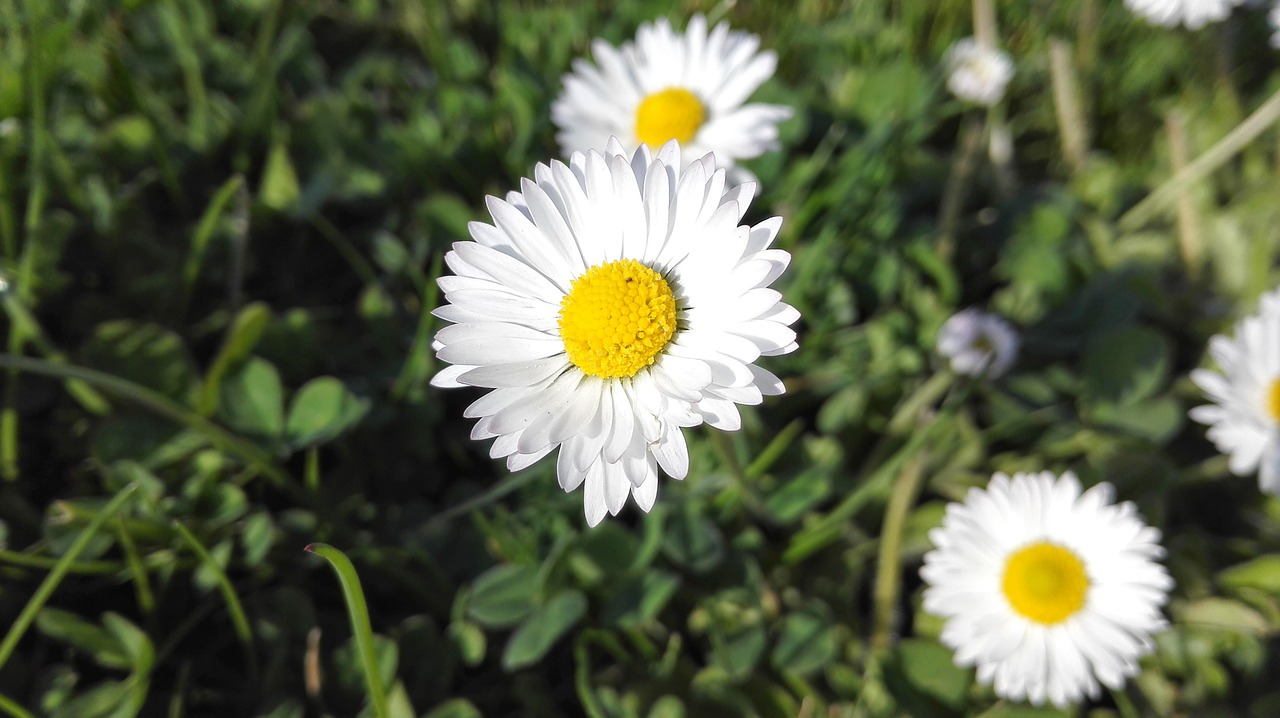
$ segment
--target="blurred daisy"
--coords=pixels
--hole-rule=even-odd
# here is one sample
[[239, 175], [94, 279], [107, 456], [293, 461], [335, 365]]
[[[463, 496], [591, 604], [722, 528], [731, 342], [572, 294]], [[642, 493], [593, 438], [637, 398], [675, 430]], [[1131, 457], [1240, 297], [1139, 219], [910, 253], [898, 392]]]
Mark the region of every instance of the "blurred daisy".
[[1190, 409], [1189, 416], [1195, 421], [1209, 425], [1207, 434], [1219, 450], [1229, 455], [1229, 466], [1232, 472], [1244, 476], [1258, 471], [1261, 490], [1280, 496], [1280, 289], [1261, 297], [1259, 313], [1245, 318], [1236, 324], [1233, 337], [1218, 335], [1211, 338], [1208, 351], [1222, 373], [1201, 369], [1193, 370], [1190, 376], [1213, 403]]
[[923, 609], [946, 618], [940, 640], [954, 650], [957, 665], [976, 665], [978, 682], [993, 685], [998, 696], [1040, 705], [1047, 700], [1060, 708], [1099, 694], [1100, 684], [1117, 689], [1138, 672], [1137, 659], [1153, 650], [1151, 635], [1167, 626], [1160, 612], [1173, 581], [1157, 561], [1163, 554], [1159, 531], [1143, 524], [1131, 502], [1112, 503], [1112, 487], [1104, 482], [1082, 493], [1079, 482], [1069, 471], [1060, 478], [1047, 471], [1039, 474], [995, 475], [986, 490], [971, 489], [964, 503], [949, 503], [942, 526], [929, 533], [935, 549], [926, 554], [921, 574], [926, 583]]
[[1273, 48], [1280, 48], [1280, 1], [1273, 5], [1268, 14], [1269, 23], [1272, 30], [1272, 34], [1270, 42]]
[[1211, 22], [1217, 22], [1226, 18], [1235, 6], [1240, 4], [1242, 0], [1125, 0], [1126, 7], [1132, 12], [1144, 18], [1150, 23], [1165, 27], [1174, 27], [1181, 24], [1190, 29], [1196, 30]]
[[[686, 162], [712, 151], [720, 167], [732, 168], [737, 160], [752, 158], [777, 147], [777, 124], [792, 115], [790, 107], [743, 102], [774, 73], [777, 58], [773, 52], [758, 52], [759, 37], [741, 32], [731, 32], [723, 21], [708, 33], [705, 17], [695, 14], [683, 35], [676, 33], [665, 18], [639, 27], [635, 41], [616, 48], [599, 39], [592, 44], [597, 67], [581, 59], [573, 61], [573, 71], [563, 77], [564, 91], [552, 106], [552, 116], [560, 131], [557, 137], [565, 155], [575, 151], [603, 150], [611, 137], [617, 136], [629, 152], [643, 142], [655, 149], [674, 139], [682, 145]], [[734, 177], [752, 178], [745, 170], [737, 170]]]
[[1000, 376], [1007, 372], [1016, 359], [1020, 342], [1018, 334], [1007, 322], [998, 317], [973, 308], [968, 308], [952, 316], [941, 327], [937, 340], [937, 350], [940, 355], [948, 359], [951, 369], [960, 374], [975, 376], [985, 373], [992, 378]]
[[998, 49], [982, 46], [973, 38], [964, 38], [953, 43], [944, 57], [944, 65], [948, 74], [947, 87], [957, 98], [987, 106], [994, 105], [1002, 99], [1007, 85], [1014, 73], [1014, 66], [1008, 55]]
[[492, 439], [491, 457], [506, 457], [509, 470], [521, 470], [558, 448], [557, 475], [565, 492], [585, 484], [585, 513], [589, 525], [620, 511], [629, 494], [645, 512], [655, 503], [659, 469], [680, 480], [689, 468], [683, 429], [705, 423], [730, 432], [741, 426], [737, 404], [759, 404], [764, 396], [784, 393], [780, 379], [753, 364], [759, 356], [784, 354], [797, 348], [791, 324], [800, 317], [769, 285], [789, 265], [789, 253], [770, 247], [781, 224], [776, 216], [751, 228], [739, 224], [755, 189], [748, 185], [726, 190], [724, 170], [716, 170], [709, 155], [682, 169], [680, 145], [669, 141], [655, 157], [646, 146], [630, 155], [614, 140], [604, 152], [573, 153], [568, 163], [540, 164], [506, 200], [487, 198], [494, 224], [471, 223], [472, 242], [456, 242], [445, 260], [455, 274], [438, 280], [448, 302], [434, 314], [454, 324], [438, 331], [433, 347], [448, 366], [431, 380], [438, 387], [476, 386], [492, 389], [463, 413], [477, 420], [471, 438]]

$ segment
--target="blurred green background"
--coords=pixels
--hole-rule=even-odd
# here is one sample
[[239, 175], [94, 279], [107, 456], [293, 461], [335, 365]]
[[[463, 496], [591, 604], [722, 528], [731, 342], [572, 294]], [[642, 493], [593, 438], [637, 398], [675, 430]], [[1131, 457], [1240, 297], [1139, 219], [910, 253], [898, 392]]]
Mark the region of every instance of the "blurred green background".
[[[393, 716], [1060, 716], [998, 701], [936, 641], [940, 622], [919, 612], [919, 560], [946, 504], [999, 471], [1075, 470], [1087, 484], [1108, 480], [1164, 533], [1175, 589], [1157, 651], [1127, 688], [1077, 712], [1090, 715], [1280, 715], [1280, 503], [1227, 469], [1184, 412], [1202, 400], [1185, 375], [1201, 363], [1205, 344], [1274, 284], [1280, 228], [1280, 135], [1269, 129], [1211, 175], [1147, 218], [1117, 220], [1180, 164], [1208, 149], [1280, 87], [1263, 8], [1242, 7], [1230, 21], [1195, 33], [1149, 27], [1113, 0], [999, 2], [1000, 40], [1018, 66], [1005, 105], [989, 116], [947, 96], [937, 64], [953, 40], [972, 34], [972, 8], [963, 1], [563, 2], [393, 0], [0, 0], [0, 243], [6, 349], [0, 383], [0, 710], [15, 716], [371, 716], [346, 611], [335, 575], [302, 547], [320, 540], [346, 551], [362, 576]], [[742, 432], [691, 431], [689, 479], [662, 482], [657, 507], [586, 529], [580, 493], [562, 494], [549, 459], [513, 477], [469, 436], [462, 410], [478, 393], [434, 391], [430, 347], [442, 254], [485, 214], [484, 195], [502, 195], [557, 152], [548, 109], [570, 64], [598, 36], [618, 45], [659, 15], [682, 25], [694, 11], [756, 34], [779, 55], [778, 73], [754, 98], [794, 106], [779, 151], [748, 163], [763, 185], [747, 221], [784, 216], [779, 244], [795, 257], [779, 288], [803, 314], [799, 352], [765, 361], [789, 392], [745, 413]], [[937, 327], [969, 304], [1000, 312], [1025, 331], [1023, 357], [1010, 377], [962, 390], [931, 354]], [[924, 484], [886, 551], [882, 536], [889, 493], [903, 472], [917, 472]], [[1080, 103], [1061, 117], [1053, 96], [1049, 48], [1060, 41]], [[1012, 136], [1015, 159], [1003, 185], [982, 147], [993, 127]], [[1064, 130], [1085, 144], [1064, 152]]]

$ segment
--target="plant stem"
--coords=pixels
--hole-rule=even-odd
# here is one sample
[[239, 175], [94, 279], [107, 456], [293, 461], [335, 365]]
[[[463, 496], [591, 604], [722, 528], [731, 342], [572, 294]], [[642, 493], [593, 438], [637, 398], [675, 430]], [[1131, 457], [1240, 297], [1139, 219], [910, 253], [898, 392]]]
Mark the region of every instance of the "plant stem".
[[326, 560], [336, 573], [342, 589], [367, 686], [376, 718], [389, 718], [390, 712], [374, 645], [369, 613], [359, 577], [347, 556], [336, 548], [321, 543], [307, 545], [304, 550], [318, 555]]
[[886, 511], [879, 544], [879, 551], [873, 599], [873, 631], [870, 644], [873, 650], [888, 649], [891, 644], [901, 580], [900, 556], [903, 530], [907, 516], [918, 495], [924, 474], [927, 452], [921, 452], [913, 457], [905, 466], [892, 492]]

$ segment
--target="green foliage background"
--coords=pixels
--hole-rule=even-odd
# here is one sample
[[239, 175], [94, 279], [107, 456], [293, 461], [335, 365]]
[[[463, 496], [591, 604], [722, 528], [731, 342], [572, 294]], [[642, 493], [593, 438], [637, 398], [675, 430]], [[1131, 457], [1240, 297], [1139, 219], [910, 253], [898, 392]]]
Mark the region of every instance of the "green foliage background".
[[[1166, 117], [1181, 118], [1193, 156], [1209, 148], [1280, 86], [1262, 9], [1241, 8], [1230, 22], [1195, 33], [1150, 28], [1113, 0], [999, 2], [1001, 40], [1019, 67], [1001, 118], [965, 108], [943, 90], [937, 62], [952, 41], [972, 33], [968, 2], [798, 0], [790, 3], [365, 0], [0, 0], [0, 240], [7, 353], [0, 364], [0, 618], [0, 710], [19, 717], [371, 715], [339, 583], [303, 546], [321, 540], [347, 552], [362, 577], [392, 716], [1061, 716], [997, 701], [936, 642], [939, 621], [920, 612], [918, 566], [945, 505], [999, 471], [1075, 470], [1086, 484], [1107, 480], [1163, 532], [1176, 587], [1167, 611], [1172, 623], [1137, 679], [1080, 715], [1280, 715], [1280, 501], [1259, 495], [1254, 479], [1233, 477], [1184, 411], [1202, 400], [1186, 373], [1202, 363], [1205, 344], [1275, 284], [1280, 184], [1276, 131], [1269, 130], [1181, 199], [1182, 239], [1172, 209], [1121, 227], [1121, 214], [1172, 174]], [[692, 432], [690, 478], [662, 484], [656, 509], [585, 528], [581, 494], [561, 494], [550, 460], [512, 477], [469, 437], [462, 409], [475, 395], [429, 388], [441, 256], [484, 207], [558, 152], [548, 114], [562, 75], [597, 35], [618, 44], [660, 14], [680, 24], [696, 10], [758, 35], [780, 56], [778, 73], [755, 98], [794, 106], [778, 152], [749, 163], [764, 187], [747, 220], [784, 216], [780, 245], [795, 257], [779, 288], [804, 315], [798, 353], [765, 361], [789, 392], [745, 413], [740, 433]], [[1024, 352], [1012, 376], [968, 387], [939, 369], [931, 345], [943, 320], [965, 305], [987, 306], [1025, 329]], [[1048, 65], [1051, 39], [1066, 41], [1082, 101], [1089, 156], [1077, 167], [1063, 154]], [[1004, 123], [1015, 142], [1017, 185], [1002, 193], [986, 155], [959, 140], [986, 122]], [[909, 475], [923, 486], [886, 522], [892, 489]], [[949, 187], [968, 189], [950, 220], [940, 210]], [[968, 177], [952, 174], [964, 155], [975, 165]]]

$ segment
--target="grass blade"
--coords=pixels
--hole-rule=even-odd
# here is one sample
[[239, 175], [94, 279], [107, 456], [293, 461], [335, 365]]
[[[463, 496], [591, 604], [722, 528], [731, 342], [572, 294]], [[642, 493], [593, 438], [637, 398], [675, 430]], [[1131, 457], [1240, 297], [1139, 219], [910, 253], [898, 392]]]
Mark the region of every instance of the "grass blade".
[[317, 554], [329, 562], [338, 577], [348, 609], [351, 623], [375, 716], [379, 718], [389, 718], [389, 709], [374, 649], [370, 617], [359, 578], [352, 564], [345, 554], [333, 547], [323, 543], [314, 543], [305, 547], [305, 551]]
[[252, 652], [252, 631], [241, 603], [229, 578], [201, 541], [180, 521], [174, 520], [172, 523], [185, 542], [213, 574], [225, 601], [229, 614], [238, 637], [247, 648]]
[[68, 550], [59, 560], [38, 588], [11, 627], [0, 644], [0, 666], [4, 665], [40, 610], [51, 596], [72, 565], [109, 518], [115, 514], [138, 487], [137, 483], [131, 483], [119, 491], [108, 503], [78, 535]]

